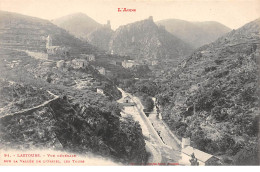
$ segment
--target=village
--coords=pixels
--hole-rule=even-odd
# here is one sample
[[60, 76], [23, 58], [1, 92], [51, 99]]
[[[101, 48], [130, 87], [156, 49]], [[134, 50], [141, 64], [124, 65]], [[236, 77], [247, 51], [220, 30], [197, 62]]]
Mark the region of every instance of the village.
[[[160, 155], [162, 160], [163, 159], [173, 160], [180, 165], [189, 165], [192, 163], [199, 165], [205, 165], [220, 164], [220, 159], [217, 157], [199, 150], [195, 148], [191, 147], [190, 138], [183, 138], [180, 140], [170, 131], [169, 127], [165, 124], [161, 118], [159, 118], [160, 114], [152, 115], [148, 117], [143, 113], [143, 109], [141, 102], [127, 93], [128, 94], [123, 94], [123, 98], [118, 101], [123, 105], [124, 109], [122, 116], [125, 117], [129, 115], [134, 117], [134, 119], [140, 123], [144, 134], [148, 138], [147, 145], [153, 154]], [[100, 75], [106, 77], [112, 74], [111, 72], [103, 67], [92, 65], [96, 60], [96, 56], [93, 54], [80, 54], [76, 57], [70, 57], [70, 52], [68, 47], [53, 46], [52, 38], [49, 34], [46, 40], [46, 52], [34, 52], [27, 50], [23, 51], [32, 57], [41, 61], [42, 68], [39, 70], [44, 70], [44, 72], [38, 71], [39, 73], [43, 73], [49, 70], [55, 70], [55, 76], [45, 78], [46, 80], [54, 83], [72, 87], [79, 90], [90, 89], [101, 95], [105, 95], [104, 88], [100, 82], [95, 80], [92, 74], [85, 74], [78, 71], [80, 71], [90, 67], [97, 71]], [[117, 61], [111, 60], [110, 64], [112, 65], [121, 66], [127, 70], [140, 65], [147, 64], [147, 62], [139, 62], [135, 60], [123, 60], [121, 63]], [[154, 66], [158, 64], [158, 60], [151, 60], [149, 63], [150, 66]], [[15, 67], [17, 60], [10, 66]]]

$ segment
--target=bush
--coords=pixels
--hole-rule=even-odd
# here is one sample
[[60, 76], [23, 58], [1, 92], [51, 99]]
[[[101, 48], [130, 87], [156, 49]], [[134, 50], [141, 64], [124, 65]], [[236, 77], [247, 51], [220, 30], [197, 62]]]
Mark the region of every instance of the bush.
[[195, 131], [192, 135], [191, 140], [194, 141], [195, 147], [200, 150], [205, 151], [205, 146], [206, 148], [207, 142], [208, 140], [205, 139], [205, 135], [203, 131], [202, 130], [199, 130]]
[[117, 116], [121, 116], [121, 114], [120, 113], [123, 108], [121, 105], [116, 102], [108, 102], [107, 104], [107, 108], [109, 112], [110, 110], [112, 114]]
[[206, 73], [207, 72], [213, 71], [217, 69], [215, 66], [211, 66], [213, 67], [207, 67], [204, 69]]
[[224, 135], [222, 139], [217, 142], [218, 149], [220, 152], [224, 152], [229, 151], [230, 153], [233, 151], [231, 150], [234, 145], [235, 145], [235, 141], [229, 136], [228, 135]]
[[158, 104], [164, 106], [169, 103], [170, 99], [168, 95], [159, 95], [158, 94], [157, 99]]
[[250, 144], [252, 145], [248, 145], [238, 152], [234, 157], [234, 165], [259, 165], [259, 155], [258, 144]]

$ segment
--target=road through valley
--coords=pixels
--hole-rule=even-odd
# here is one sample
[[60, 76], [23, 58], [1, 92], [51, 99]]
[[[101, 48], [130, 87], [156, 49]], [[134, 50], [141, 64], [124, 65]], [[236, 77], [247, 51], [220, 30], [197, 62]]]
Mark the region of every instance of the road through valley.
[[[130, 116], [136, 121], [138, 121], [142, 129], [143, 134], [145, 138], [146, 148], [151, 155], [148, 161], [149, 164], [160, 164], [164, 165], [171, 164], [177, 164], [180, 159], [180, 143], [174, 136], [163, 122], [163, 121], [156, 116], [155, 110], [147, 117], [143, 111], [144, 108], [139, 98], [135, 97], [119, 88], [118, 88], [122, 93], [122, 98], [117, 102], [122, 104], [124, 100], [127, 96], [132, 100], [130, 100], [132, 104], [130, 105], [125, 104], [123, 111], [121, 115], [124, 117]], [[158, 131], [160, 134], [159, 136]]]

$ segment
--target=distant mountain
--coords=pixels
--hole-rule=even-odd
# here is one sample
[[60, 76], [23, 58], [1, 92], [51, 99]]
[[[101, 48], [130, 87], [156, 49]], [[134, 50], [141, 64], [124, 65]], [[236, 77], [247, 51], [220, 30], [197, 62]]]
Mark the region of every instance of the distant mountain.
[[54, 46], [62, 46], [70, 48], [70, 53], [74, 54], [81, 53], [93, 53], [97, 51], [93, 46], [76, 38], [64, 30], [51, 23], [50, 21], [28, 16], [23, 15], [15, 13], [0, 11], [0, 33], [1, 31], [0, 40], [0, 44], [2, 48], [6, 47], [26, 50], [27, 49], [35, 51], [46, 51], [46, 39], [49, 34], [52, 37]]
[[73, 35], [79, 38], [86, 39], [88, 34], [101, 27], [103, 26], [85, 14], [81, 13], [74, 13], [76, 14], [71, 14], [63, 17], [52, 20], [52, 23], [64, 29]]
[[117, 29], [111, 38], [109, 45], [109, 50], [111, 53], [130, 56], [137, 59], [180, 59], [191, 52], [192, 50], [191, 46], [168, 32], [164, 29], [157, 26], [153, 21], [152, 16], [148, 19], [144, 20], [133, 23], [127, 25], [121, 26]]
[[166, 19], [168, 20], [163, 20], [156, 22], [156, 24], [164, 26], [166, 30], [174, 35], [190, 44], [194, 47], [197, 48], [203, 45], [210, 43], [214, 41], [221, 36], [230, 31], [231, 31], [231, 29], [217, 22], [212, 21], [204, 22], [191, 22], [182, 20], [174, 19]]
[[228, 162], [237, 165], [256, 165], [259, 163], [258, 158], [258, 140], [257, 138], [259, 130], [259, 83], [260, 37], [260, 19], [257, 19], [236, 30], [231, 31], [211, 44], [206, 45], [198, 49], [188, 58], [181, 63], [176, 71], [172, 71], [167, 75], [168, 80], [164, 81], [161, 93], [157, 96], [163, 110], [163, 118], [169, 125], [175, 133], [181, 137], [191, 137], [192, 145], [202, 150], [212, 154], [225, 157], [224, 163]]

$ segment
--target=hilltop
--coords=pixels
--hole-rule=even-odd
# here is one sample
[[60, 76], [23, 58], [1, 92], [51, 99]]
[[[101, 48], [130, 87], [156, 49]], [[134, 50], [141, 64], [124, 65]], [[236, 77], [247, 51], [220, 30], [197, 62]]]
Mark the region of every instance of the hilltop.
[[190, 44], [194, 47], [197, 48], [203, 45], [210, 43], [214, 41], [218, 38], [231, 31], [231, 29], [220, 23], [214, 21], [198, 22], [191, 22], [183, 20], [173, 19], [167, 19], [165, 20], [161, 20], [156, 22], [157, 25], [161, 25], [164, 26], [167, 31]]
[[87, 35], [97, 29], [103, 26], [85, 14], [81, 13], [75, 13], [73, 14], [72, 14], [55, 19], [51, 21], [51, 22], [60, 27], [64, 29], [73, 35], [79, 38], [83, 39], [87, 39]]

